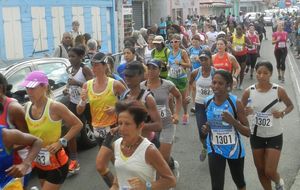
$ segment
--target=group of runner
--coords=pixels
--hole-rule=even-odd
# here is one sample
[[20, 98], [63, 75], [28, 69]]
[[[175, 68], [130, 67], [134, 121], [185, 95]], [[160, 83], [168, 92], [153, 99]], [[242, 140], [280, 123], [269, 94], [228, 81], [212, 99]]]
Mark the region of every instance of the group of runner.
[[[281, 119], [293, 109], [293, 105], [283, 87], [271, 82], [273, 67], [271, 63], [266, 61], [256, 63], [261, 43], [253, 25], [249, 24], [248, 29], [243, 25], [227, 28], [223, 31], [216, 32], [216, 27], [212, 24], [208, 33], [195, 30], [189, 31], [192, 37], [188, 38], [175, 26], [169, 30], [167, 42], [163, 36], [151, 34], [145, 38], [149, 45], [143, 48], [131, 38], [124, 42], [123, 60], [114, 73], [114, 59], [109, 55], [99, 52], [92, 55], [89, 61], [91, 68], [83, 63], [86, 52], [80, 45], [67, 51], [71, 65], [69, 69], [70, 77], [64, 94], [69, 98], [70, 103], [66, 106], [50, 98], [48, 79], [45, 73], [38, 71], [31, 72], [22, 84], [26, 89], [30, 102], [26, 103], [24, 108], [12, 99], [6, 96], [7, 83], [4, 77], [0, 77], [1, 112], [0, 143], [0, 161], [1, 165], [0, 170], [0, 187], [8, 189], [9, 185], [20, 183], [17, 177], [24, 176], [31, 167], [31, 163], [35, 167], [43, 189], [59, 189], [69, 173], [79, 172], [79, 165], [75, 137], [88, 119], [99, 146], [99, 151], [96, 158], [96, 168], [102, 178], [110, 189], [167, 189], [174, 188], [179, 177], [179, 163], [171, 155], [177, 125], [181, 122], [184, 126], [189, 124], [189, 114], [188, 105], [193, 103], [191, 111], [195, 113], [201, 146], [200, 160], [204, 161], [208, 154], [208, 162], [212, 189], [217, 190], [224, 189], [225, 167], [227, 161], [234, 181], [238, 189], [246, 189], [244, 174], [244, 164], [245, 150], [241, 136], [250, 137], [254, 161], [261, 184], [265, 190], [272, 190], [271, 181], [273, 181], [277, 190], [284, 189], [284, 183], [277, 170], [283, 141]], [[287, 34], [282, 29], [283, 23], [279, 21], [277, 29], [273, 34], [272, 42], [275, 46], [276, 65], [280, 82], [284, 82], [285, 60], [287, 49]], [[257, 82], [244, 90], [241, 102], [231, 91], [236, 88], [242, 91], [244, 75], [250, 68], [250, 79], [256, 76]], [[108, 167], [110, 161], [114, 164], [116, 171], [115, 177]], [[61, 130], [62, 123], [70, 128], [64, 135]], [[17, 157], [12, 153], [17, 153], [21, 158], [13, 164]], [[22, 157], [18, 150], [27, 150]], [[183, 107], [183, 118], [178, 117]], [[185, 38], [188, 47], [182, 45]], [[14, 147], [15, 144], [24, 146]], [[281, 101], [285, 106], [281, 107]]]

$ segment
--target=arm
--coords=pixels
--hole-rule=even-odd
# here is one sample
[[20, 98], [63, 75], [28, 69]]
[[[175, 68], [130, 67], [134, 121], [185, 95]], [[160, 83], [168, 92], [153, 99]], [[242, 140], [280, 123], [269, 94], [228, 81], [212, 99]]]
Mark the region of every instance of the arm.
[[234, 56], [229, 54], [231, 63], [232, 63], [233, 71], [234, 69], [233, 77], [236, 79], [240, 73], [241, 69], [241, 68], [239, 64]]
[[34, 136], [29, 134], [23, 133], [21, 131], [12, 129], [6, 130], [8, 129], [3, 129], [3, 141], [6, 146], [6, 147], [10, 148], [14, 145], [19, 145], [30, 146], [30, 149], [28, 154], [21, 164], [11, 166], [11, 167], [6, 170], [7, 174], [8, 175], [14, 177], [21, 177], [25, 175], [28, 168], [31, 167], [31, 164], [37, 155], [40, 150], [42, 146], [42, 140]]
[[291, 100], [284, 89], [281, 87], [279, 87], [278, 92], [278, 96], [280, 100], [282, 100], [286, 107], [284, 110], [280, 111], [275, 111], [271, 114], [273, 114], [275, 118], [280, 118], [280, 117], [282, 118], [287, 114], [291, 112], [294, 108], [294, 106]]
[[237, 101], [237, 120], [233, 118], [233, 116], [229, 113], [227, 112], [223, 112], [222, 117], [222, 119], [226, 122], [230, 124], [239, 132], [243, 135], [247, 137], [251, 136], [250, 135], [250, 130], [249, 125], [244, 109], [244, 107], [240, 101]]
[[182, 50], [182, 56], [183, 62], [182, 60], [181, 65], [185, 68], [190, 68], [191, 66], [190, 60], [188, 55], [186, 51], [184, 50]]
[[[86, 66], [85, 65], [82, 69], [83, 73], [85, 77], [86, 81], [93, 79], [93, 74], [90, 68]], [[79, 85], [81, 86], [84, 84]]]
[[120, 96], [126, 91], [126, 87], [119, 81], [115, 80], [113, 84], [113, 86], [114, 92], [116, 96]]
[[81, 95], [81, 102], [80, 100], [79, 104], [77, 104], [76, 110], [79, 115], [83, 113], [86, 107], [87, 99], [88, 99], [87, 90], [87, 83], [84, 83], [82, 87], [82, 91], [80, 97]]
[[176, 100], [176, 104], [175, 113], [173, 113], [173, 123], [177, 124], [179, 120], [179, 118], [178, 120], [180, 112], [182, 105], [182, 97], [180, 91], [174, 86], [170, 91], [170, 93], [174, 96]]
[[188, 92], [188, 94], [189, 96], [193, 88], [193, 84], [198, 73], [198, 69], [197, 69], [193, 71], [190, 76], [189, 81]]
[[276, 44], [278, 41], [277, 37], [275, 37], [277, 36], [273, 34], [272, 37], [272, 44]]
[[25, 118], [25, 112], [23, 107], [17, 102], [11, 102], [8, 108], [8, 112], [10, 120], [11, 123], [19, 130], [25, 133], [28, 133], [28, 129], [27, 124]]
[[152, 95], [148, 95], [146, 99], [146, 102], [148, 113], [151, 119], [151, 122], [149, 123], [145, 123], [144, 126], [143, 131], [152, 131], [157, 132], [161, 131], [162, 127], [162, 125], [161, 118], [157, 109], [155, 100], [153, 96]]

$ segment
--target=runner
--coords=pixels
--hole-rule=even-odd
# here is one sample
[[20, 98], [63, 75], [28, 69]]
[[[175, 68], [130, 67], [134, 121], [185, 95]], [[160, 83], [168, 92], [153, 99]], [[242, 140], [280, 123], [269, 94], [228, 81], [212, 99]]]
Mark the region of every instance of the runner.
[[121, 82], [125, 87], [126, 85], [126, 84], [124, 80], [116, 73], [114, 72], [115, 70], [115, 61], [114, 57], [107, 55], [106, 58], [106, 62], [108, 65], [106, 73], [107, 76]]
[[240, 25], [239, 24], [236, 28], [236, 34], [233, 34], [231, 40], [232, 45], [231, 47], [231, 51], [235, 57], [240, 66], [241, 69], [239, 75], [239, 83], [237, 87], [237, 89], [241, 90], [244, 77], [244, 73], [246, 65], [247, 51], [247, 45], [251, 43], [249, 41], [246, 37], [243, 31], [243, 27]]
[[190, 76], [189, 85], [189, 93], [193, 87], [194, 82], [196, 85], [195, 108], [195, 113], [199, 136], [201, 142], [203, 146], [202, 149], [200, 156], [200, 160], [203, 161], [205, 160], [207, 152], [206, 143], [205, 144], [206, 135], [204, 135], [201, 131], [201, 127], [205, 124], [207, 120], [206, 115], [204, 103], [205, 98], [212, 94], [211, 84], [212, 82], [212, 76], [214, 75], [215, 69], [210, 65], [212, 65], [211, 61], [212, 57], [211, 52], [207, 50], [204, 50], [199, 56], [202, 66], [192, 72]]
[[[86, 121], [90, 119], [89, 109], [85, 110], [84, 114], [77, 114], [76, 107], [81, 100], [80, 94], [82, 90], [82, 85], [88, 80], [93, 79], [93, 74], [90, 68], [82, 63], [83, 57], [85, 56], [85, 52], [82, 48], [74, 47], [69, 50], [68, 54], [71, 65], [68, 69], [68, 71], [70, 74], [67, 85], [67, 89], [69, 96], [69, 101], [70, 101], [68, 106], [69, 110], [79, 118], [83, 124], [86, 124]], [[78, 160], [77, 149], [77, 145], [76, 138], [71, 138], [68, 143], [68, 148], [70, 160], [69, 167], [69, 173], [74, 174], [78, 173], [80, 169], [80, 165]]]
[[[131, 101], [129, 102], [118, 102], [116, 106], [116, 111], [118, 115], [118, 122], [120, 129], [121, 138], [114, 142], [113, 146], [115, 163], [117, 177], [111, 189], [113, 190], [122, 189], [168, 189], [176, 186], [176, 180], [163, 157], [151, 142], [141, 136], [142, 129], [144, 125], [144, 122], [147, 116], [147, 111], [141, 102], [137, 101]], [[156, 180], [156, 174], [160, 177]]]
[[257, 61], [258, 53], [257, 47], [260, 46], [260, 43], [258, 35], [255, 33], [255, 29], [253, 24], [250, 24], [249, 27], [248, 34], [247, 32], [247, 37], [249, 40], [251, 45], [247, 47], [248, 51], [246, 63], [247, 67], [246, 68], [245, 73], [247, 73], [249, 69], [249, 67], [251, 68], [250, 73], [250, 78], [253, 79], [253, 74], [255, 65]]
[[123, 80], [125, 79], [124, 74], [123, 72], [126, 66], [126, 65], [135, 60], [136, 60], [135, 51], [134, 47], [125, 47], [123, 51], [124, 57], [124, 62], [119, 65], [117, 69], [117, 72], [119, 75]]
[[155, 35], [151, 34], [148, 36], [147, 42], [148, 44], [146, 48], [145, 46], [145, 53], [144, 53], [145, 55], [144, 60], [146, 64], [147, 62], [147, 61], [151, 59], [152, 55], [152, 52], [155, 48], [155, 44], [154, 46], [153, 41], [155, 37]]
[[208, 154], [208, 159], [212, 189], [224, 190], [224, 183], [226, 162], [227, 160], [233, 180], [239, 190], [246, 190], [246, 185], [244, 177], [244, 164], [245, 150], [243, 144], [241, 135], [250, 136], [250, 130], [248, 127], [248, 121], [244, 112], [244, 108], [241, 102], [237, 98], [237, 97], [230, 92], [233, 81], [231, 73], [223, 70], [217, 70], [213, 77], [212, 88], [214, 95], [209, 96], [205, 99], [205, 103], [207, 119], [207, 124], [202, 127], [204, 134], [208, 134], [206, 141], [206, 143]]
[[[82, 114], [85, 109], [87, 101], [90, 103], [90, 110], [92, 117], [92, 124], [94, 132], [97, 142], [100, 147], [110, 130], [116, 126], [116, 122], [117, 120], [114, 107], [117, 101], [117, 97], [122, 95], [124, 93], [125, 89], [121, 82], [115, 80], [106, 76], [106, 73], [108, 66], [106, 62], [106, 57], [103, 53], [99, 52], [93, 58], [91, 62], [92, 66], [93, 73], [95, 74], [95, 78], [86, 82], [83, 86], [83, 89], [81, 95], [81, 101], [77, 106], [77, 110], [78, 114]], [[108, 169], [100, 172], [101, 175], [106, 184], [110, 187], [112, 186], [113, 176], [111, 172]]]
[[[42, 146], [42, 140], [32, 135], [23, 133], [18, 130], [12, 129], [8, 129], [1, 125], [0, 128], [0, 187], [1, 190], [23, 190], [23, 186], [20, 178], [26, 175], [27, 170], [31, 168], [31, 164], [38, 154]], [[14, 157], [13, 159], [14, 148], [16, 145], [29, 146], [29, 151], [25, 159], [18, 165], [13, 164]]]
[[278, 80], [284, 83], [285, 79], [284, 75], [285, 73], [285, 63], [286, 57], [288, 52], [286, 42], [287, 44], [288, 34], [282, 29], [284, 29], [284, 25], [282, 21], [280, 22], [278, 22], [277, 29], [277, 31], [273, 33], [272, 38], [272, 44], [275, 44], [275, 48], [274, 52], [276, 60], [277, 66], [278, 76]]
[[[293, 104], [284, 89], [276, 84], [270, 82], [273, 70], [273, 65], [269, 62], [259, 62], [256, 66], [256, 77], [258, 82], [246, 89], [242, 97], [242, 101], [245, 106], [246, 113], [249, 117], [251, 133], [250, 141], [255, 165], [257, 169], [258, 176], [262, 185], [265, 190], [272, 190], [271, 181], [275, 182], [276, 186], [275, 187], [276, 190], [284, 190], [284, 184], [283, 180], [277, 171], [283, 143], [283, 127], [281, 123], [282, 118], [293, 110]], [[281, 101], [285, 104], [285, 109], [278, 103]]]
[[[33, 165], [36, 169], [39, 178], [43, 189], [59, 190], [66, 177], [68, 172], [68, 157], [63, 148], [67, 146], [69, 140], [75, 137], [80, 131], [82, 127], [82, 123], [66, 106], [47, 97], [48, 85], [48, 78], [44, 72], [40, 71], [33, 71], [27, 75], [21, 86], [25, 87], [30, 100], [25, 106], [26, 113], [25, 117], [30, 134], [38, 137], [43, 140], [43, 146], [37, 157], [33, 163]], [[61, 138], [62, 121], [70, 128], [66, 135]]]
[[237, 82], [237, 78], [240, 72], [240, 66], [239, 64], [233, 55], [230, 54], [225, 51], [227, 46], [227, 42], [225, 39], [221, 38], [220, 37], [217, 41], [217, 46], [218, 52], [212, 56], [213, 66], [216, 69], [222, 69], [227, 71], [231, 73], [233, 77], [233, 85], [236, 86]]
[[172, 81], [174, 83], [181, 93], [183, 102], [182, 105], [183, 105], [184, 113], [182, 119], [182, 124], [187, 125], [189, 121], [189, 116], [187, 112], [187, 107], [191, 97], [187, 97], [187, 86], [188, 82], [187, 75], [187, 71], [191, 66], [191, 64], [188, 55], [186, 51], [180, 48], [180, 37], [178, 34], [174, 34], [171, 38], [172, 50], [168, 58], [168, 65], [169, 69], [168, 76], [168, 80]]
[[[177, 180], [179, 177], [179, 163], [173, 159], [170, 155], [171, 155], [172, 145], [174, 141], [176, 129], [174, 125], [178, 123], [179, 119], [179, 115], [182, 101], [180, 92], [171, 81], [166, 80], [159, 77], [160, 73], [161, 61], [157, 60], [151, 60], [147, 62], [148, 74], [148, 79], [141, 83], [141, 88], [145, 90], [149, 90], [153, 93], [162, 122], [162, 129], [159, 135], [159, 142], [160, 144], [159, 149], [162, 155], [168, 164], [175, 175]], [[174, 114], [172, 114], [169, 105], [169, 94], [172, 94], [173, 97], [175, 97], [176, 107]]]

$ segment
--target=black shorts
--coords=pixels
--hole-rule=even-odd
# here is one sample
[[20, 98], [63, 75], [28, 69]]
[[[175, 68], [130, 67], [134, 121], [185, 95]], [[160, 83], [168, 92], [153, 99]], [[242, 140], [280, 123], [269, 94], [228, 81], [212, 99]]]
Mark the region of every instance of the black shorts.
[[247, 55], [243, 55], [239, 56], [236, 55], [235, 57], [238, 63], [240, 64], [246, 62]]
[[38, 168], [35, 168], [37, 172], [38, 176], [39, 179], [48, 181], [49, 182], [53, 184], [63, 184], [67, 176], [68, 172], [68, 168], [69, 164], [67, 163], [59, 168], [52, 170], [42, 170]]
[[265, 138], [259, 137], [252, 135], [251, 134], [250, 140], [251, 148], [254, 149], [265, 149], [269, 148], [270, 149], [274, 149], [281, 150], [283, 145], [283, 136], [282, 134], [274, 137]]

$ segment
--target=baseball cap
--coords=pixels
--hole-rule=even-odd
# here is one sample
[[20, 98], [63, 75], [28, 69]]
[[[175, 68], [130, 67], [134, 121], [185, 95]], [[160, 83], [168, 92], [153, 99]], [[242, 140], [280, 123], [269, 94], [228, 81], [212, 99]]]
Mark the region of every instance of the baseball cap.
[[161, 67], [161, 61], [156, 59], [152, 59], [150, 60], [145, 64], [148, 65], [152, 65], [159, 68]]
[[152, 42], [152, 43], [157, 44], [165, 43], [164, 42], [164, 38], [160, 35], [159, 35], [155, 36], [155, 37]]
[[199, 59], [201, 57], [211, 58], [212, 56], [211, 52], [206, 50], [202, 51], [203, 52], [199, 55]]
[[218, 35], [217, 36], [221, 35], [225, 35], [227, 34], [223, 31], [218, 32]]
[[97, 53], [92, 57], [91, 62], [98, 63], [106, 63], [106, 58], [107, 58], [104, 53], [100, 52]]
[[143, 64], [138, 61], [132, 61], [134, 62], [127, 63], [126, 68], [125, 66], [124, 72], [123, 72], [126, 77], [126, 75], [129, 76], [133, 76], [140, 75], [144, 74], [144, 69]]
[[19, 85], [21, 86], [29, 88], [34, 88], [41, 84], [49, 85], [48, 84], [48, 78], [46, 74], [42, 71], [34, 71], [30, 73], [26, 76], [25, 80]]

